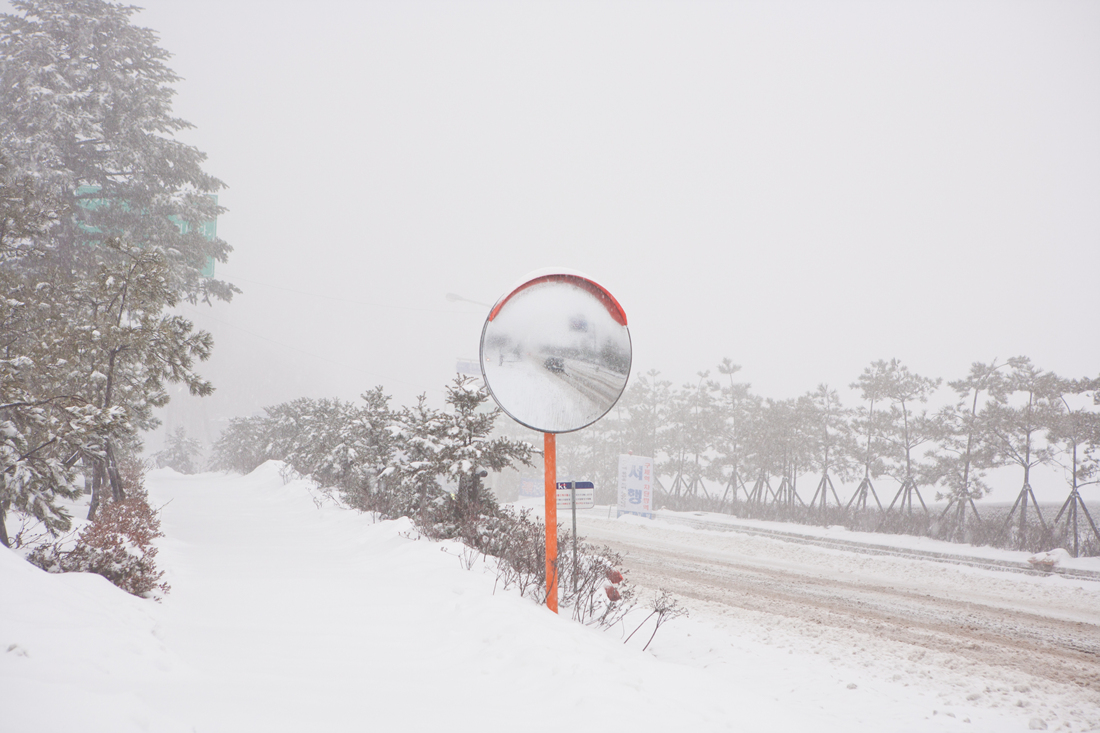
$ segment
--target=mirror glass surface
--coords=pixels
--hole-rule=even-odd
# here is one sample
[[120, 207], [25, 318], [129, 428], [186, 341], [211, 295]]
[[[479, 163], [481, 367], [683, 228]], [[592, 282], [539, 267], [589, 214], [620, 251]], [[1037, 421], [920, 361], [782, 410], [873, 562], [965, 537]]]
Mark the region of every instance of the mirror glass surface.
[[498, 301], [483, 329], [480, 354], [482, 372], [489, 390], [502, 409], [519, 422], [538, 431], [554, 433], [574, 431], [593, 423], [609, 411], [625, 389], [631, 365], [631, 343], [623, 312], [614, 299], [595, 283], [580, 277], [557, 275], [533, 279]]

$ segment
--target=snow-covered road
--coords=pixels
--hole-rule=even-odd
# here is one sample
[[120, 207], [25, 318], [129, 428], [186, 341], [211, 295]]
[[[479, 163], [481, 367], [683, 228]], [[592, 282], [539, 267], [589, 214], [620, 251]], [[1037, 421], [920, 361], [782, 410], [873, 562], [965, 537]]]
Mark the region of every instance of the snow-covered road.
[[[768, 638], [779, 629], [785, 644], [842, 658], [859, 649], [857, 656], [886, 668], [895, 682], [935, 675], [966, 692], [952, 699], [974, 705], [1036, 704], [1029, 692], [1040, 688], [1060, 718], [1088, 727], [1100, 725], [1096, 707], [1100, 700], [1100, 583], [1055, 577], [1040, 577], [883, 555], [862, 554], [734, 532], [702, 531], [634, 518], [602, 519], [598, 509], [581, 518], [578, 529], [581, 535], [624, 554], [632, 581], [641, 586], [668, 589], [682, 597], [704, 617], [722, 627], [733, 617], [737, 631]], [[1090, 714], [1071, 713], [1083, 702], [1093, 707]]]

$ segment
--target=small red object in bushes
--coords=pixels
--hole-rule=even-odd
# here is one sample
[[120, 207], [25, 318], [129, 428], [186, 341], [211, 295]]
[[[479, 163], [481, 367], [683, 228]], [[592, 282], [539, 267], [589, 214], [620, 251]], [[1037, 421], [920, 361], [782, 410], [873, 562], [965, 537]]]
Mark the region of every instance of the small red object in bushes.
[[605, 586], [604, 590], [609, 600], [613, 602], [620, 600], [621, 596], [619, 592], [615, 587], [611, 586]]
[[618, 571], [614, 569], [608, 569], [606, 576], [608, 580], [614, 584], [620, 583], [623, 579], [623, 575]]

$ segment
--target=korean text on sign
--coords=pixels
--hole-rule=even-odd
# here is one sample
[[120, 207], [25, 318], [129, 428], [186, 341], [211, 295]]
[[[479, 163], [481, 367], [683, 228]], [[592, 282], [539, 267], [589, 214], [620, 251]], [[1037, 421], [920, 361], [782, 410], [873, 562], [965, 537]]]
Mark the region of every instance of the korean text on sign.
[[651, 458], [638, 456], [626, 455], [620, 457], [619, 463], [618, 490], [618, 505], [619, 513], [630, 513], [652, 515], [653, 477], [653, 463]]

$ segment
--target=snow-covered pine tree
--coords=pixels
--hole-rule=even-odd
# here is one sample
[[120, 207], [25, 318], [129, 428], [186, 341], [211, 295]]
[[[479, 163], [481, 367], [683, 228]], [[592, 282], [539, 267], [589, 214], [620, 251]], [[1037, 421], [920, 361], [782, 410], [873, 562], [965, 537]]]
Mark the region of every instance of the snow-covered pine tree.
[[876, 360], [866, 368], [857, 380], [849, 385], [850, 389], [860, 389], [861, 397], [867, 403], [857, 409], [852, 419], [852, 428], [859, 438], [853, 442], [853, 458], [864, 467], [864, 474], [859, 485], [848, 502], [847, 508], [868, 509], [868, 499], [873, 498], [878, 509], [884, 509], [872, 482], [886, 471], [882, 456], [887, 452], [881, 436], [886, 415], [880, 406], [886, 398], [889, 366], [884, 360]]
[[[809, 445], [806, 434], [806, 420], [795, 399], [775, 400], [769, 398], [753, 404], [746, 417], [745, 465], [754, 482], [748, 500], [750, 506], [759, 506], [773, 501], [779, 505], [791, 506], [804, 503], [797, 491], [796, 480], [799, 473], [809, 461]], [[776, 485], [771, 484], [773, 478], [778, 479]]]
[[[193, 395], [204, 396], [213, 392], [213, 386], [195, 372], [195, 362], [208, 359], [212, 349], [212, 337], [204, 331], [194, 331], [190, 320], [165, 312], [177, 303], [177, 294], [168, 287], [168, 259], [159, 251], [112, 239], [104, 246], [123, 255], [117, 263], [101, 265], [93, 278], [83, 280], [74, 288], [76, 322], [84, 324], [77, 336], [78, 355], [73, 361], [85, 380], [78, 391], [89, 403], [104, 409], [120, 408], [130, 429], [123, 441], [107, 439], [103, 444], [104, 466], [114, 499], [124, 498], [117, 475], [118, 451], [134, 453], [140, 444], [137, 431], [151, 429], [158, 424], [151, 411], [168, 403], [167, 382], [183, 382]], [[93, 482], [92, 514], [100, 500]]]
[[[1082, 547], [1081, 526], [1086, 523], [1091, 532], [1091, 537], [1085, 532], [1085, 544], [1100, 545], [1100, 531], [1080, 492], [1081, 487], [1100, 482], [1100, 412], [1095, 407], [1100, 404], [1100, 380], [1083, 379], [1079, 380], [1059, 379], [1057, 388], [1061, 407], [1047, 435], [1047, 440], [1056, 448], [1055, 459], [1062, 467], [1071, 490], [1069, 495], [1061, 507], [1053, 523], [1059, 541], [1055, 546], [1072, 547], [1074, 557], [1080, 556]], [[1091, 406], [1083, 399], [1091, 394]]]
[[629, 416], [628, 422], [624, 427], [623, 446], [625, 451], [659, 460], [670, 453], [673, 429], [669, 417], [670, 404], [672, 400], [672, 382], [661, 379], [658, 371], [651, 370], [632, 380], [631, 384], [622, 397], [620, 403]]
[[852, 456], [854, 451], [849, 420], [851, 412], [841, 404], [838, 393], [822, 383], [817, 389], [799, 398], [800, 410], [807, 422], [806, 436], [809, 449], [807, 467], [820, 471], [820, 479], [810, 504], [824, 512], [829, 502], [828, 497], [830, 493], [839, 507], [841, 503], [831, 479], [835, 476], [845, 479], [850, 477], [853, 465]]
[[152, 456], [158, 467], [163, 468], [167, 467], [184, 474], [194, 474], [198, 469], [202, 448], [199, 441], [188, 437], [185, 428], [181, 426], [166, 436], [164, 448]]
[[984, 480], [985, 472], [994, 465], [994, 452], [989, 429], [987, 405], [992, 399], [992, 394], [999, 392], [1004, 378], [1000, 371], [1004, 364], [998, 365], [995, 361], [988, 364], [974, 362], [965, 378], [947, 383], [958, 397], [958, 402], [941, 409], [934, 417], [939, 449], [933, 457], [935, 462], [934, 475], [945, 491], [937, 495], [937, 499], [947, 499], [948, 503], [941, 517], [953, 516], [947, 532], [950, 539], [965, 538], [967, 534], [967, 517], [971, 512], [976, 520], [980, 518], [975, 501], [991, 491]]
[[699, 500], [712, 498], [706, 488], [705, 480], [718, 478], [721, 466], [712, 466], [710, 459], [715, 442], [721, 434], [722, 419], [719, 384], [709, 378], [709, 370], [698, 373], [698, 381], [687, 383], [672, 393], [669, 403], [668, 418], [671, 426], [669, 451], [666, 459], [657, 463], [657, 473], [672, 477], [666, 499], [671, 507], [678, 508], [696, 505]]
[[385, 491], [385, 476], [395, 461], [397, 423], [397, 416], [389, 404], [390, 398], [380, 385], [361, 394], [362, 404], [357, 404], [352, 414], [348, 433], [340, 459], [347, 462], [350, 467], [342, 488], [347, 496]]
[[727, 500], [733, 505], [737, 504], [741, 491], [748, 497], [748, 489], [744, 481], [743, 457], [747, 416], [757, 398], [750, 394], [750, 384], [734, 382], [733, 375], [741, 370], [741, 366], [733, 363], [729, 358], [724, 358], [717, 368], [718, 372], [728, 378], [729, 386], [723, 385], [720, 413], [720, 434], [715, 442], [715, 462], [725, 486], [720, 504], [724, 506]]
[[998, 382], [992, 403], [987, 406], [985, 422], [992, 437], [991, 441], [997, 465], [1019, 467], [1022, 472], [1022, 486], [1012, 509], [1006, 519], [1002, 532], [1007, 533], [1018, 510], [1019, 520], [1014, 530], [1017, 549], [1038, 548], [1043, 539], [1029, 530], [1028, 515], [1030, 505], [1039, 521], [1041, 534], [1046, 534], [1047, 528], [1030, 482], [1032, 468], [1052, 460], [1053, 448], [1045, 439], [1045, 433], [1057, 423], [1061, 406], [1060, 380], [1056, 375], [1036, 367], [1029, 358], [1020, 356], [1008, 360], [1009, 372], [1004, 380]]
[[431, 522], [430, 515], [436, 513], [431, 509], [443, 499], [441, 479], [447, 472], [446, 435], [450, 422], [442, 411], [432, 408], [428, 405], [426, 395], [421, 394], [414, 407], [405, 407], [397, 414], [395, 434], [397, 453], [395, 469], [378, 491], [371, 494], [373, 504], [386, 513], [413, 516], [422, 527]]
[[0, 17], [0, 144], [21, 178], [34, 184], [33, 202], [48, 194], [58, 215], [39, 245], [58, 256], [48, 264], [79, 274], [93, 273], [102, 263], [118, 260], [97, 245], [108, 237], [121, 235], [167, 257], [167, 288], [189, 299], [229, 299], [236, 288], [203, 274], [211, 259], [224, 262], [231, 248], [222, 239], [204, 236], [201, 227], [222, 211], [212, 196], [224, 185], [201, 169], [206, 155], [174, 138], [174, 134], [192, 126], [171, 114], [172, 84], [179, 79], [165, 64], [170, 54], [158, 46], [155, 32], [131, 24], [131, 17], [139, 8], [97, 0], [13, 0], [17, 14]]
[[529, 466], [532, 447], [529, 443], [502, 436], [492, 437], [493, 425], [502, 412], [494, 404], [489, 410], [484, 407], [490, 398], [488, 391], [474, 379], [460, 375], [447, 387], [445, 400], [448, 408], [444, 411], [437, 460], [442, 469], [444, 478], [457, 484], [457, 489], [449, 504], [445, 522], [456, 524], [457, 534], [475, 547], [481, 547], [479, 527], [482, 518], [495, 513], [497, 504], [491, 495], [483, 490], [481, 479], [490, 471], [499, 471], [518, 462]]
[[213, 446], [210, 464], [212, 470], [233, 471], [243, 474], [248, 474], [267, 460], [277, 458], [267, 451], [270, 444], [268, 433], [270, 421], [264, 415], [231, 419]]
[[886, 473], [899, 482], [900, 486], [889, 506], [888, 511], [895, 506], [912, 514], [914, 494], [926, 514], [927, 508], [918, 486], [928, 468], [917, 449], [934, 438], [935, 427], [926, 410], [917, 411], [917, 406], [925, 403], [942, 380], [923, 377], [913, 373], [897, 359], [892, 359], [885, 367], [880, 375], [883, 396], [890, 406], [883, 416], [880, 435], [886, 448], [885, 457]]
[[35, 363], [25, 356], [0, 360], [0, 544], [10, 546], [5, 520], [6, 512], [15, 509], [40, 521], [52, 533], [69, 530], [71, 517], [57, 500], [75, 498], [79, 490], [75, 481], [74, 460], [68, 461], [64, 458], [66, 451], [76, 455], [73, 434], [79, 432], [85, 420], [73, 420], [76, 414], [66, 409], [68, 401], [63, 398], [39, 398], [31, 394], [25, 386], [31, 379], [24, 373], [35, 369]]
[[48, 528], [64, 528], [52, 497], [73, 492], [77, 462], [98, 487], [109, 483], [114, 498], [123, 496], [118, 454], [138, 447], [137, 431], [154, 425], [151, 409], [166, 402], [165, 382], [185, 382], [195, 394], [209, 393], [211, 387], [193, 372], [193, 362], [209, 356], [210, 338], [183, 318], [164, 315], [178, 300], [229, 299], [236, 289], [209, 276], [210, 262], [226, 260], [229, 246], [199, 230], [220, 211], [212, 195], [223, 184], [202, 171], [203, 154], [172, 136], [189, 125], [170, 114], [173, 74], [164, 64], [169, 54], [157, 46], [155, 33], [129, 23], [137, 8], [95, 0], [16, 0], [16, 14], [0, 16], [0, 298], [4, 328], [0, 356], [5, 362], [0, 422], [10, 441], [1, 469], [0, 520], [8, 507], [32, 507], [32, 514], [55, 517]]
[[337, 398], [301, 398], [266, 409], [271, 423], [271, 441], [269, 452], [287, 463], [301, 476], [310, 476], [324, 487], [339, 488], [345, 484], [351, 465], [345, 446], [353, 422], [354, 406], [345, 401]]

